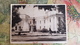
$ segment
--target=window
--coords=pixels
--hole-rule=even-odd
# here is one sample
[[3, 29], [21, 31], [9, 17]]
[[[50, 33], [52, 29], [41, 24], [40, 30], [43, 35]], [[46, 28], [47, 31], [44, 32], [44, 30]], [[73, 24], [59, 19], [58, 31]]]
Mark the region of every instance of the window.
[[41, 25], [41, 20], [40, 23]]
[[45, 26], [44, 27], [45, 29]]
[[45, 24], [45, 19], [44, 22]]
[[50, 21], [51, 23], [51, 19], [50, 17]]
[[41, 30], [41, 25], [40, 28]]

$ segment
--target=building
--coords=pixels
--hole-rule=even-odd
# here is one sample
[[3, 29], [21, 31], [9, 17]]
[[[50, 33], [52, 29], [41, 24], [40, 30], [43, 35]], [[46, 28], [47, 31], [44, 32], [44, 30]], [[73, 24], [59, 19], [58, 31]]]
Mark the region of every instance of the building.
[[[43, 17], [38, 17], [38, 19], [36, 18], [36, 28], [37, 30], [42, 30], [44, 27], [45, 29], [49, 30], [49, 27], [52, 31], [58, 31], [58, 28], [61, 28], [59, 27], [59, 24], [63, 24], [62, 22], [64, 22], [64, 14], [60, 12], [58, 13], [58, 9], [55, 10], [53, 9], [52, 11], [45, 11], [45, 15]], [[63, 25], [60, 25], [60, 26], [63, 26]], [[61, 21], [63, 21], [61, 22]]]
[[[60, 30], [58, 29], [63, 29], [65, 25], [65, 15], [61, 12], [58, 11], [58, 7], [56, 6], [53, 8], [50, 9], [53, 11], [47, 10], [49, 9], [45, 10], [43, 9], [45, 8], [39, 9], [38, 7], [34, 7], [34, 5], [26, 5], [26, 7], [25, 8], [21, 7], [19, 8], [18, 13], [20, 13], [20, 18], [23, 20], [19, 23], [19, 27], [20, 25], [23, 31], [29, 31], [33, 32], [45, 29], [49, 30], [50, 28], [52, 31], [56, 31], [56, 32]], [[65, 30], [65, 29], [64, 28], [64, 30]]]

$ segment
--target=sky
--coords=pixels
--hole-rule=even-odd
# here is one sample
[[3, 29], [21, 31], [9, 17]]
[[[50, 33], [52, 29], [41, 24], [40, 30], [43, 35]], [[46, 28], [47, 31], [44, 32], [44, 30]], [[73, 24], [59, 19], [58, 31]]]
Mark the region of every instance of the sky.
[[[61, 14], [65, 12], [65, 6], [63, 5], [16, 5], [13, 7], [17, 7], [18, 9], [18, 13], [22, 14], [23, 15], [27, 15], [31, 17], [42, 17], [48, 15], [56, 14], [56, 13], [60, 13]], [[58, 12], [58, 10], [55, 11], [55, 6], [57, 6], [60, 12]], [[53, 9], [53, 10], [52, 11], [52, 9]]]

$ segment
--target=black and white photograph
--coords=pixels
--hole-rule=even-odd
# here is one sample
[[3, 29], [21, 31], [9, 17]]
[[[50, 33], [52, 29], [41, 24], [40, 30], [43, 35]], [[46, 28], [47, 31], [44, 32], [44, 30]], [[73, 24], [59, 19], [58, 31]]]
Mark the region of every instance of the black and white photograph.
[[59, 4], [11, 4], [11, 17], [10, 15], [11, 20], [10, 23], [11, 21], [10, 28], [10, 41], [12, 42], [21, 43], [26, 42], [24, 43], [31, 42], [43, 42], [41, 43], [48, 42], [53, 42], [51, 43], [58, 42], [66, 42], [67, 40], [67, 36], [68, 32], [67, 34], [66, 21], [66, 6], [64, 3], [63, 5]]

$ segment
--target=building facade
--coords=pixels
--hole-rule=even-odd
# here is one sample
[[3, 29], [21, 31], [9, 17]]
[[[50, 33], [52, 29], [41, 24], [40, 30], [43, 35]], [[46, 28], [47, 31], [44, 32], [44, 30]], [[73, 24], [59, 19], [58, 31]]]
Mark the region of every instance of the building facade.
[[[63, 29], [65, 24], [65, 17], [64, 14], [62, 12], [59, 12], [58, 8], [55, 6], [55, 8], [51, 8], [52, 11], [49, 10], [44, 10], [44, 8], [41, 9], [38, 9], [38, 7], [33, 7], [33, 5], [30, 6], [28, 5], [26, 8], [22, 8], [23, 7], [19, 8], [18, 12], [21, 14], [19, 15], [22, 20], [21, 22], [19, 22], [19, 24], [18, 24], [19, 26], [17, 26], [17, 30], [19, 30], [19, 26], [21, 26], [21, 28], [23, 31], [31, 31], [31, 32], [39, 31], [39, 30], [47, 29], [49, 31], [50, 28], [52, 31], [59, 31], [59, 29]], [[29, 7], [31, 7], [29, 8]], [[28, 8], [27, 8], [28, 7]], [[17, 24], [16, 25], [17, 25]]]
[[[58, 28], [59, 28], [59, 24], [63, 24], [64, 23], [64, 15], [62, 13], [60, 14], [59, 13], [56, 13], [54, 14], [54, 11], [52, 11], [53, 12], [53, 14], [46, 14], [46, 16], [43, 16], [43, 17], [38, 17], [38, 19], [36, 18], [36, 28], [37, 30], [42, 30], [44, 28], [48, 30], [51, 29], [52, 31], [58, 31]], [[49, 11], [48, 13], [51, 13], [51, 11]], [[60, 21], [60, 20], [62, 20]], [[63, 21], [61, 22], [61, 21]], [[63, 22], [63, 23], [62, 22]], [[60, 26], [61, 26], [61, 25]]]

